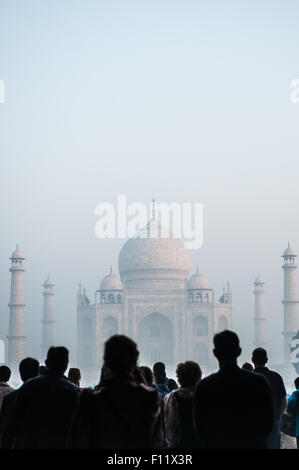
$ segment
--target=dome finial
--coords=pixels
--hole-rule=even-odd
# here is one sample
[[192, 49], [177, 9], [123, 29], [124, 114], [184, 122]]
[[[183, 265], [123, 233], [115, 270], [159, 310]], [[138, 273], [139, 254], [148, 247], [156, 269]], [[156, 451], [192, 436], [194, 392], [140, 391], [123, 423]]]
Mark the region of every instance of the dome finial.
[[152, 203], [152, 219], [155, 219], [156, 213], [155, 205], [156, 203], [155, 199], [153, 196]]
[[198, 264], [197, 265], [197, 271], [196, 271], [198, 275], [199, 271]]
[[112, 274], [112, 266], [110, 266], [110, 274]]

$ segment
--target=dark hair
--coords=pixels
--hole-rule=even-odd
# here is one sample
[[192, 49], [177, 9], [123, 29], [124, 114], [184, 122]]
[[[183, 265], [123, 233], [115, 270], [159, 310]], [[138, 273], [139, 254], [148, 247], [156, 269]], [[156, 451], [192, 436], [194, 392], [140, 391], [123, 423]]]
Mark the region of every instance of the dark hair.
[[58, 347], [51, 346], [48, 351], [47, 356], [47, 358], [45, 362], [48, 370], [51, 373], [59, 374], [63, 374], [67, 368], [68, 365], [69, 353], [68, 349], [62, 346], [58, 346]]
[[154, 378], [152, 370], [147, 366], [140, 366], [140, 370], [142, 371], [144, 376], [146, 380], [148, 385], [153, 385], [153, 380]]
[[267, 356], [267, 351], [263, 348], [259, 347], [255, 349], [252, 354], [252, 362], [255, 364], [264, 364], [266, 363], [268, 359]]
[[70, 368], [68, 374], [68, 378], [73, 384], [77, 385], [80, 383], [81, 377], [80, 369], [78, 368]]
[[2, 366], [0, 366], [0, 381], [3, 382], [8, 382], [10, 378], [11, 374], [11, 371], [9, 367], [4, 365]]
[[19, 365], [19, 371], [22, 381], [24, 382], [39, 375], [39, 361], [33, 358], [28, 357], [22, 360]]
[[192, 387], [196, 385], [199, 380], [200, 380], [202, 375], [202, 371], [198, 363], [191, 361], [187, 361], [184, 363], [180, 363], [177, 365], [176, 372], [179, 384], [183, 387]]
[[297, 377], [294, 382], [296, 389], [298, 389], [299, 387], [299, 377]]
[[242, 369], [244, 370], [253, 371], [253, 367], [250, 363], [246, 362], [242, 365]]
[[153, 366], [153, 372], [154, 374], [157, 373], [165, 372], [166, 368], [165, 369], [165, 364], [162, 362], [156, 362]]
[[225, 330], [221, 332], [214, 335], [213, 341], [215, 347], [214, 352], [216, 356], [219, 360], [234, 360], [240, 355], [241, 351], [239, 343], [239, 339], [236, 333], [228, 330]]
[[155, 383], [158, 384], [164, 384], [166, 380], [166, 371], [165, 364], [162, 362], [158, 362], [153, 365], [153, 374], [155, 379]]
[[112, 371], [117, 374], [124, 374], [132, 372], [136, 366], [139, 353], [137, 348], [137, 344], [131, 339], [124, 335], [114, 335], [107, 340], [105, 344], [104, 357], [105, 365]]

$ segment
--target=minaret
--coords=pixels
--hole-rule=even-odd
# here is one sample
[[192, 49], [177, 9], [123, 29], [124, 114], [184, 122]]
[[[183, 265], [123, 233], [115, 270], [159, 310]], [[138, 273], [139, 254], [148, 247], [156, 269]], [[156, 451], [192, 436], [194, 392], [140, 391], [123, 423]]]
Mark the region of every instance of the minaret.
[[42, 354], [41, 358], [43, 362], [47, 355], [49, 347], [54, 345], [54, 326], [55, 322], [54, 317], [54, 283], [50, 279], [49, 274], [46, 280], [43, 285], [43, 296], [44, 300], [43, 305], [42, 335], [42, 344], [41, 346], [42, 350]]
[[11, 273], [11, 287], [9, 307], [9, 333], [7, 337], [8, 339], [8, 364], [15, 373], [18, 369], [19, 363], [25, 356], [25, 340], [26, 338], [24, 332], [24, 310], [25, 306], [24, 302], [24, 298], [23, 275], [24, 271], [23, 262], [25, 259], [23, 255], [19, 250], [18, 245], [16, 249], [10, 257], [11, 263], [10, 271]]
[[261, 347], [266, 348], [267, 343], [266, 324], [266, 318], [264, 308], [264, 282], [261, 277], [259, 273], [254, 282], [254, 291], [255, 301], [254, 306], [255, 304], [254, 313], [255, 311], [254, 320], [255, 329], [254, 340], [254, 347]]
[[283, 333], [284, 337], [284, 362], [285, 366], [290, 366], [290, 350], [289, 345], [292, 337], [297, 333], [299, 326], [298, 301], [296, 295], [296, 270], [297, 268], [295, 260], [296, 256], [288, 243], [288, 248], [284, 252], [282, 256], [284, 259], [284, 263], [282, 267], [284, 271], [284, 297], [282, 301], [284, 308], [284, 329]]
[[152, 203], [152, 219], [155, 219], [156, 215], [156, 202], [154, 197], [153, 196]]

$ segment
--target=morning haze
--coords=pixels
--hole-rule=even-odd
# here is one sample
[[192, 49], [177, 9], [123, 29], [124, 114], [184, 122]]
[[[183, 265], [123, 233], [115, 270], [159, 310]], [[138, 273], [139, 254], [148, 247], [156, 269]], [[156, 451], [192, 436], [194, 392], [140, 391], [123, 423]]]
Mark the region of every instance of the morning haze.
[[76, 292], [81, 280], [91, 300], [101, 280], [112, 268], [117, 273], [118, 254], [125, 240], [99, 240], [95, 234], [95, 206], [102, 201], [116, 203], [118, 194], [125, 194], [129, 202], [141, 202], [148, 205], [155, 194], [157, 201], [203, 203], [205, 207], [204, 243], [200, 249], [190, 251], [192, 273], [198, 268], [208, 279], [220, 298], [224, 281], [229, 280], [233, 295], [233, 329], [239, 334], [243, 351], [242, 359], [249, 360], [253, 344], [253, 281], [259, 271], [265, 281], [265, 307], [268, 323], [269, 352], [272, 364], [282, 361], [283, 297], [282, 254], [289, 240], [295, 252], [299, 253], [298, 186], [298, 132], [299, 106], [290, 102], [290, 82], [299, 76], [298, 51], [299, 37], [298, 25], [299, 7], [291, 1], [269, 3], [265, 1], [242, 2], [154, 1], [66, 1], [54, 2], [2, 2], [0, 9], [1, 52], [0, 76], [5, 82], [5, 104], [0, 104], [1, 160], [0, 180], [2, 235], [1, 239], [0, 296], [1, 304], [0, 337], [4, 339], [8, 332], [8, 306], [10, 286], [9, 257], [18, 243], [25, 257], [25, 329], [28, 355], [39, 356], [41, 349], [42, 285], [49, 273], [55, 284], [55, 342], [71, 348], [71, 361], [76, 356]]

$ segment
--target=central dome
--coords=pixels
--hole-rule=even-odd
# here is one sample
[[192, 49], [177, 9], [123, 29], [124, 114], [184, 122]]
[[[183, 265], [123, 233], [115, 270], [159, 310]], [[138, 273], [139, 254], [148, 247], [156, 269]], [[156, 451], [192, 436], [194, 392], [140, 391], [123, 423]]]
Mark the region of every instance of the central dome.
[[190, 270], [190, 260], [188, 251], [185, 249], [183, 241], [173, 236], [169, 230], [163, 227], [153, 218], [148, 224], [133, 237], [128, 240], [121, 249], [119, 256], [119, 269], [120, 277], [127, 280], [142, 279], [174, 279], [183, 280], [189, 276]]

